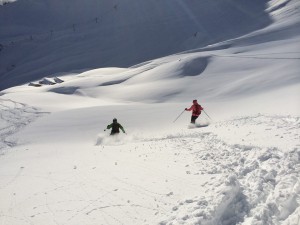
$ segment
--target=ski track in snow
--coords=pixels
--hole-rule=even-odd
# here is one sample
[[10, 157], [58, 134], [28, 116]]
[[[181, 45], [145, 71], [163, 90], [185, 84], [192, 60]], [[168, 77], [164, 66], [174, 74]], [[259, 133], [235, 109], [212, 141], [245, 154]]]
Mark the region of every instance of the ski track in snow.
[[[211, 181], [203, 185], [206, 190], [204, 195], [182, 200], [176, 206], [170, 206], [174, 213], [168, 218], [159, 224], [183, 224], [230, 225], [242, 223], [245, 218], [251, 218], [251, 223], [259, 225], [268, 224], [279, 224], [285, 220], [295, 221], [299, 220], [300, 182], [298, 176], [299, 172], [300, 152], [299, 146], [284, 151], [276, 147], [263, 147], [252, 145], [235, 144], [226, 142], [212, 131], [201, 130], [185, 131], [160, 137], [135, 139], [136, 143], [153, 145], [157, 143], [162, 146], [172, 145], [176, 156], [183, 158], [188, 154], [192, 155], [195, 161], [187, 163], [186, 173], [192, 175], [211, 175]], [[252, 117], [245, 117], [217, 123], [216, 128], [224, 127], [232, 129], [247, 126], [257, 126], [267, 131], [272, 130], [281, 131], [287, 138], [299, 140], [300, 122], [299, 117], [292, 117], [259, 115]], [[100, 199], [96, 199], [77, 212], [70, 220], [79, 213], [85, 213], [89, 215], [96, 211], [111, 207], [125, 208], [129, 205], [116, 204], [104, 206], [91, 207]], [[128, 186], [138, 194], [147, 195], [154, 199], [157, 194], [122, 180], [118, 181]], [[118, 140], [123, 144], [128, 144], [132, 140], [125, 137]], [[111, 136], [104, 144], [111, 145]], [[132, 209], [127, 209], [125, 214], [132, 214]], [[120, 219], [114, 218], [115, 222], [118, 221], [123, 224]], [[133, 204], [128, 208], [139, 206]], [[279, 134], [273, 138], [281, 138]], [[249, 129], [245, 139], [249, 136]]]
[[17, 102], [7, 99], [0, 98], [0, 154], [4, 154], [5, 150], [10, 147], [13, 147], [17, 145], [17, 141], [13, 135], [21, 129], [33, 121], [43, 113], [39, 112], [37, 108], [29, 106], [25, 104]]
[[[0, 189], [4, 190], [13, 188], [18, 179], [44, 180], [49, 183], [46, 188], [36, 192], [32, 192], [21, 201], [17, 201], [17, 196], [12, 191], [11, 206], [7, 211], [1, 211], [0, 217], [5, 221], [14, 221], [14, 224], [37, 224], [41, 221], [47, 221], [47, 224], [60, 224], [71, 225], [76, 221], [93, 224], [101, 218], [100, 224], [158, 224], [162, 225], [189, 224], [216, 225], [235, 225], [239, 224], [266, 225], [276, 224], [293, 225], [299, 225], [300, 201], [300, 149], [299, 144], [300, 132], [300, 118], [290, 116], [260, 115], [243, 117], [214, 123], [209, 126], [196, 129], [184, 129], [160, 136], [137, 137], [123, 136], [118, 137], [118, 144], [114, 145], [115, 137], [101, 137], [95, 147], [102, 149], [95, 152], [105, 162], [114, 162], [116, 167], [129, 161], [123, 160], [121, 155], [117, 160], [115, 154], [110, 153], [118, 149], [120, 153], [133, 157], [132, 165], [124, 167], [130, 169], [120, 174], [96, 161], [94, 165], [76, 165], [68, 171], [48, 172], [44, 175], [39, 176], [22, 173], [23, 167]], [[0, 136], [5, 139], [39, 116], [38, 111], [34, 108], [7, 100], [2, 100], [1, 105], [3, 109], [0, 117], [10, 125], [11, 133], [4, 129]], [[157, 161], [156, 157], [162, 154], [169, 156], [165, 162], [167, 167], [180, 163], [185, 163], [184, 171], [186, 177], [176, 175], [176, 173], [164, 174], [147, 162], [152, 160]], [[187, 196], [183, 198], [177, 196], [176, 187], [170, 184], [172, 179], [176, 180], [183, 179], [188, 187], [190, 179], [199, 179], [199, 190], [196, 195]], [[170, 179], [159, 184], [166, 187], [165, 191], [152, 189], [156, 186], [146, 186], [137, 182], [138, 178], [130, 179], [130, 173], [139, 170], [138, 175], [149, 174], [160, 179]], [[270, 139], [270, 146], [262, 146], [254, 142], [258, 134], [254, 131], [262, 131], [260, 137]], [[88, 173], [99, 173], [107, 170], [108, 177], [104, 177], [102, 183]], [[236, 131], [240, 131], [233, 140], [224, 136], [222, 129], [227, 131], [231, 137]], [[289, 145], [278, 145], [277, 140], [288, 140]], [[209, 177], [207, 182], [200, 181], [202, 177]], [[87, 170], [81, 170], [82, 166], [91, 168]], [[21, 114], [24, 120], [17, 120]], [[25, 209], [22, 205], [30, 206]], [[152, 214], [151, 218], [144, 217]]]
[[222, 178], [219, 179], [213, 176], [211, 181], [205, 184], [207, 191], [200, 196], [178, 202], [178, 206], [174, 206], [172, 215], [167, 219], [161, 222], [160, 225], [184, 224], [225, 225], [230, 225], [246, 223], [258, 225], [275, 224], [289, 224], [298, 225], [300, 221], [300, 181], [299, 177], [300, 171], [300, 150], [299, 146], [300, 128], [300, 117], [271, 116], [259, 115], [254, 117], [245, 117], [218, 123], [214, 126], [219, 127], [232, 128], [251, 125], [262, 127], [269, 127], [265, 130], [279, 129], [285, 134], [287, 138], [299, 140], [295, 146], [290, 149], [280, 149], [276, 147], [261, 147], [253, 145], [229, 144], [215, 134], [211, 133], [196, 132], [189, 137], [184, 137], [173, 140], [178, 144], [177, 148], [185, 146], [195, 157], [195, 164], [197, 169], [190, 171], [191, 174], [211, 174]]

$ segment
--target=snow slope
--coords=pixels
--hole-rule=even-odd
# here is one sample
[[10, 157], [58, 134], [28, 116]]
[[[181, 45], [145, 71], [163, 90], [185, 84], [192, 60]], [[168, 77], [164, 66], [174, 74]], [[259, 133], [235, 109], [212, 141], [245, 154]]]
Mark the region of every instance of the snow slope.
[[152, 0], [145, 1], [133, 0], [112, 1], [108, 0], [91, 0], [87, 1], [77, 0], [21, 0], [0, 7], [0, 43], [3, 49], [0, 53], [0, 90], [25, 83], [32, 79], [38, 79], [59, 72], [66, 72], [94, 68], [114, 66], [127, 67], [141, 62], [181, 51], [195, 48], [237, 37], [266, 26], [271, 23], [271, 19], [266, 11], [267, 0], [225, 0], [198, 1], [166, 0], [162, 1]]
[[[238, 38], [148, 61], [126, 68], [103, 68], [80, 72], [58, 73], [40, 80], [54, 82], [55, 75], [65, 82], [37, 87], [25, 85], [13, 87], [0, 92], [1, 113], [0, 124], [1, 150], [0, 165], [0, 224], [22, 225], [27, 224], [73, 224], [143, 224], [266, 225], [300, 225], [300, 108], [299, 43], [300, 39], [299, 18], [299, 1], [269, 1], [267, 9], [273, 22], [270, 26]], [[197, 127], [189, 126], [190, 114], [186, 112], [174, 123], [174, 119], [188, 106], [195, 97], [212, 119], [201, 113]], [[127, 133], [112, 138], [104, 130], [115, 116], [124, 127]], [[33, 77], [30, 82], [38, 84]]]
[[1, 0], [0, 3], [0, 5], [3, 5], [14, 2], [15, 1], [17, 0]]

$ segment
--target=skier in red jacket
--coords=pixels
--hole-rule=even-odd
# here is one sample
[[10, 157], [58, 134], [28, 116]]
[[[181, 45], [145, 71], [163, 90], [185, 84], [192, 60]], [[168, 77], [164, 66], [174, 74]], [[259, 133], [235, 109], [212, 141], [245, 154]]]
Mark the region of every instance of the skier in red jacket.
[[185, 108], [186, 111], [192, 111], [191, 122], [193, 124], [195, 124], [196, 119], [198, 118], [201, 113], [201, 110], [205, 109], [201, 107], [202, 106], [198, 104], [197, 100], [193, 100], [193, 105], [189, 108]]

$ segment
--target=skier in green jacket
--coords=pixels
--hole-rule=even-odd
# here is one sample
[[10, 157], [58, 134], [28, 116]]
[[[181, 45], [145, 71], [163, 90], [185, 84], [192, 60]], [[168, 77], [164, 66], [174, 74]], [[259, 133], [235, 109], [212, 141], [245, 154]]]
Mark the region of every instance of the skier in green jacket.
[[118, 129], [121, 129], [123, 133], [126, 133], [124, 129], [121, 124], [118, 123], [116, 118], [114, 118], [113, 120], [113, 124], [112, 122], [111, 124], [107, 126], [107, 129], [111, 129], [112, 127], [111, 134], [109, 135], [114, 135], [120, 133], [120, 130]]

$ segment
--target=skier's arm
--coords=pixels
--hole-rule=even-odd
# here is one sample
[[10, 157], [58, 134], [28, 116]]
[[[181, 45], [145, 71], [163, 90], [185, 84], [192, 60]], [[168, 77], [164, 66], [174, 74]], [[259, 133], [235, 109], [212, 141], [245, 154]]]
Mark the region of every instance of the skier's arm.
[[121, 127], [123, 126], [119, 124], [119, 128], [121, 129], [123, 133], [126, 133], [123, 127]]
[[107, 124], [107, 129], [108, 129], [112, 128], [112, 124], [108, 125]]
[[184, 109], [187, 111], [192, 111], [194, 107], [194, 105], [193, 105], [189, 108]]

